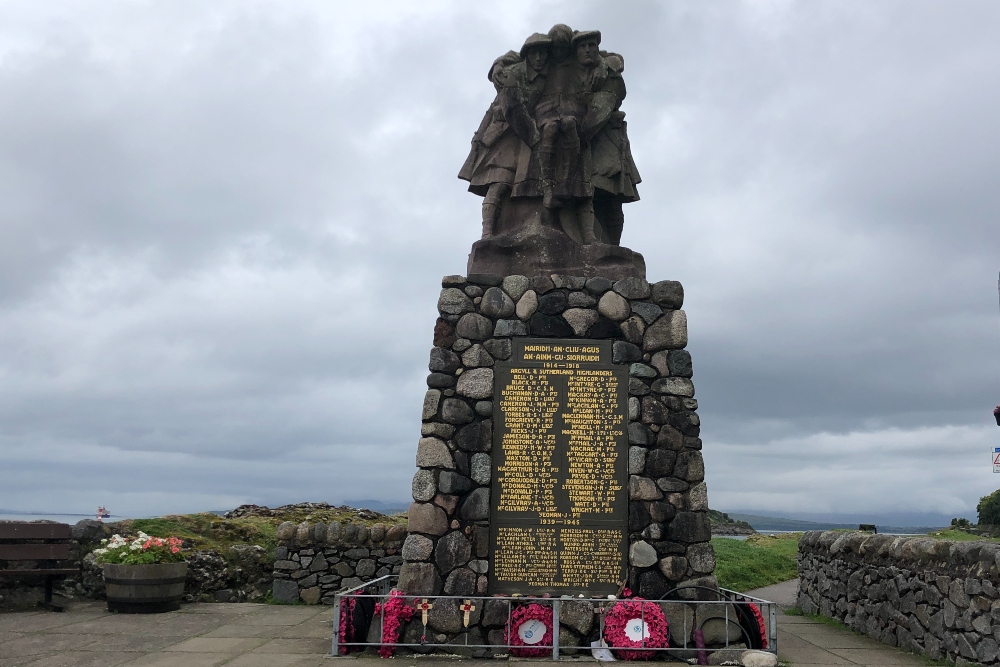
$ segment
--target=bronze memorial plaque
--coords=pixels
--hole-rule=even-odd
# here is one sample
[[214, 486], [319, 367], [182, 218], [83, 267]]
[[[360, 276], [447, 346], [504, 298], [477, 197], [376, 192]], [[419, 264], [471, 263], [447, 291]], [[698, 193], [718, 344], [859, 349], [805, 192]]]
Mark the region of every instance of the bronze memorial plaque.
[[491, 528], [493, 563], [490, 580], [492, 593], [607, 595], [617, 593], [619, 583], [625, 576], [627, 544], [627, 433], [628, 367], [612, 364], [612, 341], [514, 338], [511, 359], [495, 365], [493, 462]]

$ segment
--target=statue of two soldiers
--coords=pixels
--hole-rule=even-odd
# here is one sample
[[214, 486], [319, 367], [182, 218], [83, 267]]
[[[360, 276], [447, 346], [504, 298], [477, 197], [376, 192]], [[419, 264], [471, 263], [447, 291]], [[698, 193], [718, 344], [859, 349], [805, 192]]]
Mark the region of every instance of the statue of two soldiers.
[[504, 202], [514, 198], [535, 198], [540, 200], [542, 218], [554, 226], [562, 207], [574, 206], [582, 242], [619, 245], [623, 223], [622, 204], [639, 199], [636, 186], [641, 180], [632, 158], [621, 104], [626, 94], [623, 78], [624, 60], [620, 55], [599, 50], [601, 35], [599, 31], [575, 31], [559, 23], [546, 34], [535, 33], [526, 40], [519, 53], [511, 51], [495, 60], [488, 75], [498, 93], [472, 140], [472, 149], [458, 177], [470, 182], [469, 191], [484, 197], [482, 216], [484, 240], [499, 232], [497, 225]]

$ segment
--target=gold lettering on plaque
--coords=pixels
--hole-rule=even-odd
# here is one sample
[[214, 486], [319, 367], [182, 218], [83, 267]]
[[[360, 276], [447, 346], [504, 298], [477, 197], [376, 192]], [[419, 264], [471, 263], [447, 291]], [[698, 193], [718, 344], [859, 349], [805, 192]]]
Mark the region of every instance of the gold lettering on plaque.
[[623, 574], [627, 524], [627, 499], [624, 491], [627, 411], [627, 368], [610, 365], [610, 344], [592, 345], [563, 342], [525, 342], [509, 364], [497, 364], [493, 498], [492, 526], [493, 560], [491, 575], [495, 592], [528, 592], [532, 589], [603, 592], [615, 592]]
[[500, 488], [498, 511], [543, 511], [555, 505], [554, 491], [557, 481], [553, 459], [556, 443], [556, 434], [554, 430], [554, 416], [558, 410], [558, 392], [538, 369], [511, 369], [511, 382], [502, 390], [500, 407], [506, 429], [501, 444], [504, 454], [504, 463], [497, 468]]

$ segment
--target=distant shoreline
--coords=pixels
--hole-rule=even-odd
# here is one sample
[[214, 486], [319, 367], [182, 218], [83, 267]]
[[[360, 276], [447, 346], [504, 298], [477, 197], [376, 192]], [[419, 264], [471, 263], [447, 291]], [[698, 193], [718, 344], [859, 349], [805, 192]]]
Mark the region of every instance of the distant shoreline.
[[[76, 523], [81, 520], [90, 519], [96, 519], [96, 512], [88, 514], [68, 513], [57, 513], [10, 511], [0, 509], [0, 521], [26, 521], [41, 520], [56, 521], [62, 523]], [[140, 517], [130, 517], [113, 514], [107, 517], [103, 517], [104, 522], [111, 522]]]
[[11, 514], [18, 516], [39, 516], [43, 515], [48, 516], [96, 516], [98, 512], [92, 512], [89, 514], [73, 514], [69, 512], [21, 512], [17, 510], [8, 510], [0, 509], [0, 515]]

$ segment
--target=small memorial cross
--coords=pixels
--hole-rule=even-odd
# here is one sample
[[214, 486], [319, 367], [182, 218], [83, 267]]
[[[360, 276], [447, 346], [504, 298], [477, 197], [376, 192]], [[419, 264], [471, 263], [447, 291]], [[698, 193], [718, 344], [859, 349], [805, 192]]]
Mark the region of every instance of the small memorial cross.
[[475, 605], [472, 604], [471, 600], [464, 600], [462, 605], [459, 606], [459, 609], [464, 613], [463, 620], [463, 625], [467, 628], [469, 624], [470, 620], [470, 613], [476, 609]]
[[428, 611], [434, 607], [425, 597], [415, 607], [420, 610], [423, 628], [423, 633], [421, 637], [421, 644], [425, 643], [426, 637], [426, 630], [428, 619]]
[[426, 627], [428, 620], [428, 611], [434, 607], [426, 598], [421, 600], [417, 607], [421, 612], [422, 624]]
[[598, 615], [598, 621], [602, 636], [603, 636], [604, 620], [604, 615], [608, 609], [602, 604], [598, 604], [593, 607], [593, 613]]

